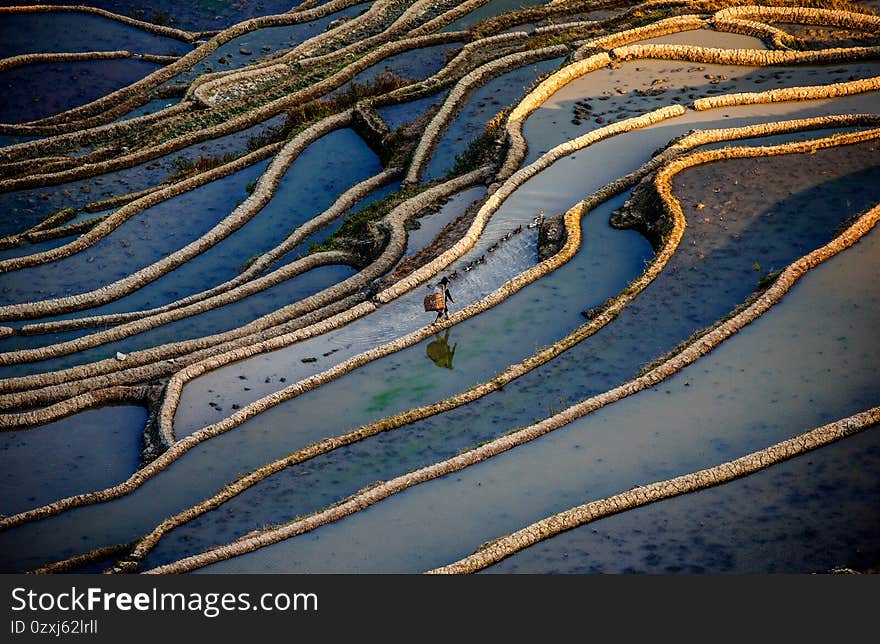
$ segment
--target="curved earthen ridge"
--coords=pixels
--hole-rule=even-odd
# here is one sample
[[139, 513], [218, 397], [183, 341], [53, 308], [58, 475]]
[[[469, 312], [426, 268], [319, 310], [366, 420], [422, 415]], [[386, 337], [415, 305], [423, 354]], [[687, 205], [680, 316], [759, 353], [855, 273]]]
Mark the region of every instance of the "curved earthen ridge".
[[713, 19], [717, 21], [734, 19], [758, 22], [767, 24], [778, 23], [791, 23], [843, 28], [853, 30], [858, 30], [873, 33], [880, 31], [880, 16], [864, 13], [821, 8], [794, 6], [777, 6], [745, 5], [728, 7], [715, 12]]
[[466, 43], [456, 55], [442, 68], [438, 72], [418, 83], [402, 87], [370, 100], [370, 104], [374, 107], [379, 107], [406, 102], [434, 94], [443, 88], [455, 82], [478, 65], [482, 59], [486, 57], [485, 50], [494, 50], [509, 47], [522, 47], [526, 45], [528, 38], [528, 34], [524, 32], [513, 32], [483, 38]]
[[[573, 55], [573, 60], [580, 60], [598, 50], [612, 50], [645, 39], [677, 32], [711, 27], [723, 31], [731, 31], [770, 40], [771, 44], [784, 47], [788, 45], [790, 37], [782, 31], [759, 19], [761, 12], [748, 11], [752, 9], [766, 9], [768, 16], [787, 16], [793, 18], [785, 22], [804, 22], [811, 15], [813, 21], [807, 24], [823, 24], [821, 20], [825, 13], [834, 14], [838, 26], [865, 30], [869, 32], [877, 29], [879, 17], [868, 14], [836, 10], [805, 9], [798, 7], [755, 7], [745, 6], [720, 10], [707, 19], [700, 15], [693, 14], [676, 16], [651, 23], [647, 25], [591, 39], [582, 44]], [[691, 62], [727, 62], [722, 60], [695, 60]], [[682, 45], [682, 51], [686, 54], [689, 49], [701, 50]], [[752, 52], [753, 58], [758, 50], [739, 50]], [[648, 48], [657, 45], [643, 45]], [[738, 64], [752, 64], [748, 61]], [[799, 13], [793, 9], [803, 9]]]
[[[506, 198], [530, 178], [567, 154], [619, 133], [646, 126], [683, 114], [683, 106], [676, 105], [663, 108], [595, 130], [573, 141], [559, 145], [525, 168], [515, 174], [482, 205], [467, 231], [458, 242], [436, 258], [376, 295], [370, 305], [374, 307], [391, 301], [415, 288], [460, 257], [475, 244], [492, 215]], [[239, 348], [226, 355], [211, 359], [204, 365], [194, 365], [176, 373], [169, 382], [160, 416], [160, 425], [165, 436], [172, 436], [173, 417], [185, 382], [210, 370], [266, 351], [283, 347], [300, 339], [299, 332], [292, 335], [276, 338], [269, 347], [259, 346]], [[301, 382], [258, 402], [262, 405], [273, 405], [312, 388], [324, 379], [332, 379], [361, 365], [412, 345], [433, 334], [433, 327], [425, 327], [388, 344], [360, 354], [322, 374], [313, 378], [304, 389]], [[447, 324], [454, 324], [488, 308], [482, 300], [453, 314]], [[243, 418], [258, 408], [247, 405], [235, 416]], [[478, 172], [483, 179], [487, 178], [486, 167]], [[341, 319], [334, 323], [339, 326], [350, 321]], [[405, 237], [401, 237], [401, 245], [405, 248]], [[472, 185], [473, 180], [459, 186]]]
[[[294, 261], [264, 277], [243, 283], [240, 287], [191, 304], [148, 317], [117, 325], [108, 329], [67, 341], [36, 348], [0, 353], [0, 365], [12, 365], [51, 359], [75, 353], [123, 339], [233, 302], [276, 285], [320, 266], [344, 264], [356, 265], [357, 259], [348, 251], [327, 251], [309, 255]], [[260, 318], [241, 330], [258, 329], [262, 322], [269, 326], [275, 317], [274, 313]]]
[[715, 49], [683, 45], [653, 44], [633, 44], [612, 50], [612, 55], [618, 60], [644, 59], [653, 58], [668, 60], [680, 60], [699, 63], [756, 66], [812, 64], [829, 63], [877, 58], [880, 54], [880, 47], [864, 47], [828, 49], [804, 52], [788, 50]]
[[[576, 404], [563, 411], [533, 425], [515, 431], [451, 458], [377, 484], [330, 507], [280, 526], [258, 531], [238, 540], [148, 571], [148, 574], [175, 574], [189, 571], [259, 549], [302, 534], [355, 513], [388, 497], [417, 485], [463, 469], [531, 441], [598, 409], [656, 385], [694, 362], [761, 315], [778, 302], [799, 279], [811, 269], [852, 245], [871, 230], [880, 218], [880, 204], [863, 215], [835, 239], [790, 265], [752, 305], [703, 336], [696, 342], [642, 376]], [[822, 147], [833, 147], [839, 143], [839, 136], [819, 140], [755, 148], [729, 148], [697, 152], [669, 163], [658, 172], [655, 184], [673, 221], [670, 236], [680, 238], [685, 225], [683, 212], [671, 192], [671, 177], [683, 169], [704, 163], [725, 159], [800, 153]], [[880, 138], [880, 130], [873, 130], [869, 138]]]
[[36, 64], [61, 63], [92, 60], [111, 60], [125, 58], [138, 58], [149, 61], [166, 63], [175, 61], [177, 57], [170, 57], [139, 54], [124, 50], [115, 50], [113, 51], [98, 51], [67, 53], [46, 53], [24, 54], [0, 59], [0, 72], [24, 66]]
[[[152, 191], [119, 208], [86, 234], [73, 241], [53, 249], [21, 257], [0, 260], [0, 272], [4, 273], [51, 262], [72, 255], [93, 245], [105, 237], [116, 228], [136, 214], [161, 202], [188, 191], [251, 166], [271, 156], [281, 148], [281, 144], [271, 144], [207, 172], [196, 175], [158, 190]], [[24, 311], [24, 317], [36, 317], [25, 312], [32, 306], [41, 306], [37, 303], [17, 305], [19, 313], [10, 315], [20, 315]], [[0, 317], [6, 316], [6, 312], [0, 312]], [[88, 307], [93, 304], [87, 302]]]
[[[0, 179], [0, 191], [10, 191], [54, 185], [123, 169], [157, 158], [206, 140], [234, 133], [263, 122], [293, 107], [321, 97], [351, 80], [360, 72], [394, 54], [414, 47], [458, 40], [460, 35], [454, 34], [430, 35], [399, 42], [390, 42], [358, 58], [331, 74], [305, 87], [290, 86], [290, 92], [280, 92], [279, 96], [225, 121], [164, 140], [160, 143], [112, 158], [98, 160], [93, 163], [32, 175]], [[236, 71], [238, 75], [225, 81], [227, 85], [234, 85], [235, 78], [260, 77], [266, 73], [261, 70], [247, 67]], [[0, 149], [0, 159], [4, 154], [23, 153], [25, 147], [36, 141]], [[243, 93], [252, 94], [257, 88], [245, 82], [240, 88]], [[180, 109], [185, 116], [191, 106], [190, 102], [185, 101]], [[427, 83], [423, 81], [415, 85], [427, 92]], [[124, 121], [113, 127], [129, 128]], [[476, 43], [476, 48], [489, 43], [488, 38], [486, 43]], [[246, 100], [240, 97], [236, 101]]]
[[832, 98], [880, 90], [880, 76], [860, 80], [822, 86], [794, 88], [782, 88], [766, 92], [742, 93], [720, 96], [715, 96], [699, 99], [694, 102], [694, 109], [699, 111], [735, 105], [746, 105], [790, 101], [813, 100], [824, 98]]
[[641, 486], [555, 514], [487, 544], [470, 556], [430, 571], [425, 574], [469, 574], [484, 569], [528, 547], [566, 531], [623, 512], [656, 502], [723, 484], [755, 473], [792, 458], [805, 454], [872, 427], [880, 423], [880, 406], [866, 411], [835, 421], [725, 463], [670, 479]]
[[409, 36], [416, 36], [431, 33], [452, 23], [476, 9], [488, 3], [491, 0], [467, 0], [460, 3], [438, 16], [411, 30], [406, 34]]
[[[375, 304], [367, 303], [340, 312], [335, 303], [362, 290], [394, 265], [406, 248], [405, 222], [448, 196], [485, 180], [489, 169], [482, 168], [427, 190], [397, 207], [384, 219], [390, 236], [381, 255], [372, 263], [355, 275], [316, 294], [281, 308], [255, 321], [227, 332], [152, 348], [130, 354], [123, 363], [111, 359], [54, 372], [0, 381], [0, 387], [8, 391], [36, 385], [43, 388], [1, 396], [0, 408], [18, 408], [43, 404], [76, 390], [78, 383], [73, 380], [74, 372], [80, 378], [97, 379], [103, 387], [108, 385], [106, 374], [122, 369], [126, 365], [151, 365], [185, 353], [216, 346], [226, 353], [211, 352], [212, 357], [186, 369], [174, 364], [165, 366], [166, 370], [195, 377], [195, 369], [215, 368], [220, 365], [271, 350], [342, 325], [375, 309]], [[294, 331], [284, 327], [305, 314], [311, 315], [307, 325], [295, 324]], [[0, 424], [17, 424], [16, 414], [0, 416]], [[315, 318], [323, 309], [330, 317], [323, 316]], [[68, 406], [67, 413], [73, 413], [77, 408]], [[307, 257], [304, 262], [318, 261]]]
[[[514, 119], [511, 119], [512, 122]], [[515, 147], [515, 146], [514, 145], [514, 147]]]
[[[251, 19], [224, 30], [170, 67], [175, 74], [198, 61], [222, 44], [244, 33], [261, 27], [305, 22], [355, 4], [357, 0], [334, 0], [307, 11], [304, 4], [285, 14]], [[109, 107], [104, 123], [110, 118], [121, 116], [149, 98], [142, 98], [149, 90], [170, 77], [168, 70], [160, 70], [133, 84], [95, 102], [56, 116], [49, 119], [78, 119], [79, 112], [92, 112], [102, 109], [115, 100], [123, 100], [124, 106]], [[34, 148], [58, 144], [71, 140], [48, 126], [42, 129], [38, 126], [22, 125], [18, 126], [0, 126], [0, 131], [15, 134], [57, 135], [45, 141], [21, 144], [0, 149], [0, 159], [13, 159], [33, 156]], [[74, 127], [81, 131], [71, 133], [79, 140], [89, 135], [89, 130], [106, 134], [112, 131], [134, 131], [134, 124], [125, 121], [101, 126], [101, 116], [83, 118], [67, 124], [68, 129]], [[237, 73], [243, 73], [276, 64], [278, 55], [252, 64], [242, 70], [233, 70], [206, 75], [199, 83]], [[139, 124], [145, 124], [164, 119], [176, 113], [187, 113], [193, 108], [189, 101], [185, 100], [167, 112], [140, 118]], [[584, 2], [573, 2], [553, 8], [547, 7], [547, 15], [563, 14], [579, 7], [588, 7], [596, 3]], [[626, 13], [657, 4], [654, 0], [629, 9]], [[351, 29], [347, 22], [337, 29]], [[675, 5], [674, 0], [662, 4]], [[604, 6], [608, 3], [600, 3], [596, 6]]]

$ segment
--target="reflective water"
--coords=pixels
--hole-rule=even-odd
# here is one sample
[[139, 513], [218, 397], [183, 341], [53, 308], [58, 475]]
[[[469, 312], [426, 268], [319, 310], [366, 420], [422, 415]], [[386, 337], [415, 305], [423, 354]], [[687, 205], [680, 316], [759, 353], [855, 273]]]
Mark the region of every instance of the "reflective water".
[[109, 406], [91, 410], [33, 429], [0, 433], [0, 512], [7, 515], [47, 503], [59, 498], [115, 484], [127, 478], [139, 466], [142, 435], [147, 411], [139, 406]]
[[[456, 286], [455, 297], [462, 307], [482, 297], [535, 262], [533, 246], [523, 245], [530, 232], [525, 226], [540, 209], [549, 216], [564, 211], [574, 203], [611, 181], [630, 172], [649, 159], [652, 152], [674, 138], [696, 127], [727, 127], [828, 113], [832, 108], [826, 100], [806, 103], [764, 105], [703, 112], [691, 112], [670, 121], [613, 137], [564, 158], [529, 180], [504, 202], [488, 223], [480, 239], [473, 248], [449, 269], [461, 272], [478, 258], [485, 257], [485, 263], [478, 265]], [[184, 389], [175, 422], [181, 433], [188, 433], [222, 417], [212, 410], [206, 410], [201, 402], [207, 389], [223, 390], [233, 387], [240, 374], [254, 380], [261, 373], [278, 373], [291, 382], [322, 370], [359, 352], [421, 327], [428, 322], [422, 309], [423, 290], [418, 289], [381, 307], [373, 313], [340, 329], [277, 351], [225, 367], [188, 383]], [[868, 112], [877, 100], [873, 94], [834, 100], [833, 112]], [[280, 388], [271, 381], [255, 388], [246, 397], [236, 394], [237, 403], [243, 405]], [[500, 247], [500, 252], [491, 253], [487, 250], [518, 225], [526, 231]], [[324, 353], [337, 348], [332, 363], [300, 363], [301, 358]], [[529, 136], [555, 136], [552, 127], [530, 131]]]
[[[222, 45], [187, 70], [167, 81], [164, 85], [188, 84], [202, 74], [237, 69], [253, 63], [265, 56], [293, 47], [310, 38], [325, 32], [329, 23], [339, 19], [357, 15], [367, 7], [366, 3], [351, 7], [330, 15], [308, 22], [291, 25], [263, 28], [242, 35]], [[239, 11], [237, 21], [244, 20]], [[278, 13], [286, 11], [291, 7], [287, 7]]]
[[490, 0], [489, 2], [470, 12], [466, 15], [447, 26], [441, 29], [441, 31], [455, 31], [468, 29], [481, 21], [508, 11], [539, 5], [547, 4], [546, 0]]
[[81, 211], [89, 203], [138, 191], [160, 184], [176, 173], [180, 167], [195, 163], [201, 157], [221, 157], [225, 155], [238, 155], [252, 148], [257, 137], [282, 123], [285, 117], [281, 115], [241, 131], [216, 139], [195, 144], [164, 156], [116, 172], [57, 185], [16, 191], [0, 194], [0, 206], [11, 216], [0, 219], [0, 234], [4, 235], [22, 232], [35, 225], [51, 214], [65, 208], [73, 208]]
[[[356, 183], [382, 170], [378, 158], [352, 130], [346, 129], [329, 133], [307, 148], [293, 163], [281, 180], [275, 195], [254, 217], [231, 235], [183, 265], [128, 296], [116, 301], [114, 307], [104, 306], [103, 310], [134, 310], [156, 306], [209, 288], [236, 277], [248, 259], [269, 250], [283, 240], [292, 230], [330, 206], [337, 195]], [[331, 285], [330, 276], [339, 277], [353, 273], [347, 267], [341, 270], [328, 268], [319, 271], [312, 277], [302, 277], [287, 286], [276, 287], [276, 295], [299, 298]], [[100, 347], [92, 350], [50, 361], [19, 366], [3, 372], [4, 376], [56, 369], [90, 360], [115, 354], [115, 349]], [[152, 345], [160, 338], [173, 339], [174, 332], [157, 329], [143, 338], [132, 338], [122, 343], [129, 350]], [[173, 327], [179, 332], [182, 324], [189, 330], [178, 339], [199, 334], [200, 322], [182, 320]], [[204, 335], [216, 329], [217, 320], [204, 326]], [[257, 298], [264, 303], [256, 308], [264, 309], [275, 297]], [[113, 261], [104, 254], [93, 263]], [[227, 329], [237, 325], [230, 323], [238, 317], [234, 316], [223, 326]], [[338, 150], [346, 150], [346, 154], [340, 155]], [[123, 225], [131, 228], [131, 221]], [[93, 308], [88, 314], [98, 313]], [[227, 212], [233, 209], [229, 203]]]
[[[98, 7], [147, 21], [158, 23], [167, 23], [182, 29], [197, 31], [222, 29], [246, 19], [264, 15], [284, 13], [302, 4], [302, 0], [263, 0], [257, 3], [235, 2], [230, 3], [213, 0], [201, 0], [197, 2], [179, 2], [179, 0], [154, 0], [147, 5], [141, 0], [83, 0], [82, 4]], [[318, 4], [324, 4], [327, 0], [321, 0]]]
[[492, 117], [503, 109], [519, 101], [538, 77], [557, 68], [563, 59], [558, 58], [525, 66], [502, 75], [490, 81], [475, 91], [441, 138], [425, 171], [424, 180], [428, 180], [442, 176], [453, 167], [456, 155], [463, 153], [470, 142], [479, 136]]
[[151, 33], [102, 16], [74, 12], [3, 14], [0, 20], [0, 58], [29, 53], [106, 51], [125, 50], [141, 54], [181, 55], [191, 51], [192, 46], [181, 41]]
[[[276, 475], [230, 503], [225, 513], [204, 518], [182, 530], [188, 544], [213, 545], [220, 534], [230, 539], [272, 519], [277, 522], [331, 503], [375, 481], [408, 472], [551, 414], [587, 396], [604, 391], [635, 375], [641, 366], [731, 310], [753, 290], [760, 278], [825, 242], [844, 214], [834, 207], [843, 192], [853, 193], [848, 207], [856, 212], [880, 199], [877, 189], [857, 189], [861, 185], [877, 185], [876, 157], [869, 145], [856, 158], [851, 151], [819, 153], [813, 175], [787, 175], [784, 170], [806, 162], [782, 158], [754, 163], [748, 160], [731, 163], [721, 177], [733, 175], [736, 179], [717, 182], [719, 169], [707, 166], [686, 174], [687, 183], [676, 186], [679, 193], [707, 192], [715, 185], [728, 186], [723, 191], [711, 192], [705, 209], [697, 210], [695, 198], [687, 206], [689, 224], [679, 249], [665, 271], [608, 326], [566, 353], [490, 395], [461, 408], [410, 424], [402, 429], [309, 462], [306, 466]], [[424, 395], [417, 387], [430, 382], [408, 362], [427, 351], [425, 343], [360, 369], [303, 397], [282, 404], [241, 427], [249, 433], [261, 428], [306, 429], [308, 409], [322, 410], [345, 401], [342, 419], [359, 409], [364, 423], [377, 411], [388, 414], [416, 404]], [[538, 347], [566, 332], [541, 317], [500, 328], [493, 324], [502, 314], [494, 310], [456, 326], [445, 344], [455, 351], [455, 369], [477, 343], [476, 355], [492, 366], [496, 353], [513, 363], [521, 345]], [[582, 285], [583, 275], [572, 282], [567, 266], [526, 289], [530, 295], [552, 296], [542, 304], [550, 316], [560, 304], [578, 298], [555, 290], [545, 291], [539, 286]], [[587, 217], [589, 240], [610, 204]], [[586, 260], [606, 238], [580, 252], [570, 265]], [[459, 378], [461, 390], [468, 386], [470, 373], [482, 366], [467, 365]], [[384, 367], [393, 377], [379, 378], [381, 362], [392, 362]], [[740, 209], [731, 205], [740, 194], [752, 195], [752, 200], [739, 199]], [[178, 555], [180, 546], [170, 542], [163, 546]], [[544, 336], [545, 324], [559, 335]], [[764, 265], [755, 270], [756, 256]], [[607, 270], [607, 258], [597, 265]]]
[[[719, 65], [700, 65], [676, 61], [640, 60], [623, 62], [617, 69], [602, 68], [573, 81], [556, 92], [527, 119], [522, 132], [527, 140], [541, 143], [529, 146], [526, 162], [531, 162], [556, 145], [613, 122], [651, 111], [675, 101], [689, 107], [695, 99], [722, 93], [765, 91], [784, 86], [811, 86], [845, 81], [854, 78], [866, 78], [880, 74], [880, 62], [854, 63], [836, 66], [759, 68]], [[800, 117], [801, 110], [810, 110], [815, 106], [837, 106], [837, 102], [810, 102], [806, 103], [772, 104], [747, 107], [748, 115], [790, 114], [792, 118]], [[732, 119], [743, 112], [742, 107], [700, 112], [691, 112], [675, 120], [676, 124], [686, 121], [693, 124], [715, 121], [722, 117]], [[866, 111], [876, 104], [876, 98], [867, 100]], [[659, 146], [666, 142], [651, 140], [644, 144]], [[719, 127], [738, 125], [733, 120]], [[819, 113], [834, 113], [833, 108]]]
[[109, 235], [83, 251], [57, 261], [2, 274], [0, 284], [5, 302], [10, 303], [31, 301], [72, 294], [88, 290], [124, 277], [158, 260], [198, 238], [230, 213], [236, 203], [244, 201], [247, 196], [246, 186], [262, 174], [270, 161], [266, 160], [231, 175], [177, 196], [138, 213], [118, 227]]
[[376, 110], [392, 130], [396, 129], [402, 125], [411, 122], [433, 105], [439, 106], [445, 98], [447, 92], [440, 92], [440, 93], [418, 99], [408, 102], [377, 108]]
[[[20, 123], [47, 117], [92, 101], [110, 92], [126, 86], [160, 68], [158, 64], [132, 58], [122, 58], [107, 60], [94, 60], [58, 63], [41, 63], [14, 68], [0, 72], [0, 85], [7, 90], [0, 105], [0, 123]], [[8, 91], [8, 88], [20, 88], [24, 91]]]
[[[640, 484], [660, 480], [716, 464], [787, 438], [804, 430], [873, 406], [880, 400], [880, 386], [875, 377], [880, 351], [873, 334], [880, 315], [880, 292], [870, 276], [880, 269], [879, 238], [875, 232], [850, 250], [807, 275], [780, 304], [704, 358], [654, 388], [600, 410], [546, 436], [454, 474], [419, 485], [345, 519], [305, 535], [201, 570], [205, 572], [417, 572], [447, 563], [474, 551], [482, 543], [560, 510]], [[859, 504], [859, 511], [877, 512], [869, 502]]]
[[408, 257], [430, 244], [436, 237], [440, 231], [459, 216], [467, 206], [485, 196], [486, 192], [485, 188], [481, 186], [466, 190], [453, 196], [435, 212], [422, 216], [413, 222], [419, 227], [408, 230], [407, 247], [403, 257]]
[[[4, 538], [22, 541], [26, 532], [34, 537], [29, 554], [20, 549], [17, 554], [33, 563], [43, 557], [73, 551], [84, 543], [98, 544], [123, 541], [148, 529], [162, 518], [215, 492], [218, 484], [307, 443], [344, 430], [344, 423], [354, 426], [392, 411], [458, 391], [464, 382], [479, 382], [513, 357], [530, 353], [536, 349], [531, 339], [549, 341], [580, 321], [580, 307], [594, 305], [616, 291], [641, 270], [642, 259], [650, 254], [650, 247], [636, 232], [611, 230], [605, 222], [608, 212], [585, 221], [590, 242], [582, 264], [567, 263], [555, 284], [546, 277], [490, 312], [495, 320], [490, 327], [472, 320], [467, 328], [459, 324], [453, 331], [449, 343], [458, 343], [452, 369], [438, 368], [426, 355], [427, 343], [347, 377], [347, 383], [331, 383], [328, 398], [323, 387], [299, 399], [299, 413], [282, 421], [276, 414], [289, 412], [280, 406], [239, 429], [212, 440], [195, 449], [130, 496], [99, 506], [79, 509], [54, 519], [0, 536], [0, 544]], [[285, 386], [278, 371], [266, 371], [257, 378], [237, 379], [234, 387], [206, 392], [205, 407], [211, 401], [228, 414], [236, 397], [229, 394], [260, 385], [268, 378], [277, 386]], [[561, 289], [572, 294], [564, 306], [546, 307], [544, 298], [528, 294], [534, 287], [551, 297]], [[530, 322], [540, 335], [529, 334], [530, 342], [517, 344], [508, 334]], [[403, 381], [395, 383], [396, 372], [407, 375]], [[319, 365], [328, 359], [316, 353]], [[66, 535], [63, 543], [54, 540], [60, 534]], [[79, 533], [86, 541], [68, 538]], [[330, 400], [332, 412], [323, 403]]]
[[438, 72], [446, 64], [446, 60], [449, 53], [462, 47], [460, 42], [453, 42], [406, 51], [389, 57], [359, 73], [350, 81], [334, 92], [336, 94], [343, 92], [352, 84], [366, 84], [374, 82], [380, 75], [391, 73], [400, 78], [415, 81], [422, 80]]
[[880, 506], [880, 432], [875, 428], [731, 483], [615, 515], [565, 533], [531, 547], [483, 571], [487, 573], [702, 574], [775, 574], [822, 573], [841, 566], [863, 569], [876, 566], [880, 559], [880, 517], [877, 510]]

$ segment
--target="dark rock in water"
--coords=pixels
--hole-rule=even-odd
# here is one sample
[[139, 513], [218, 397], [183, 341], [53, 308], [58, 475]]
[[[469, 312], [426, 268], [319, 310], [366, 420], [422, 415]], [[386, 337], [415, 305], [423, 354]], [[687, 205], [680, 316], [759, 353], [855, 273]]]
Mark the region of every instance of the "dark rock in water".
[[612, 227], [620, 229], [635, 229], [648, 239], [656, 250], [662, 245], [662, 241], [671, 229], [674, 223], [662, 205], [662, 201], [656, 192], [653, 182], [653, 175], [649, 175], [641, 180], [633, 190], [630, 196], [623, 205], [611, 214], [609, 222]]
[[313, 357], [308, 357], [301, 359], [301, 362], [306, 363], [313, 363], [317, 361], [317, 358]]
[[540, 262], [555, 254], [564, 246], [567, 236], [567, 232], [564, 224], [563, 215], [559, 215], [547, 219], [540, 225], [538, 239], [538, 256]]
[[364, 101], [356, 105], [352, 114], [352, 127], [367, 143], [376, 154], [382, 155], [389, 152], [393, 152], [386, 149], [386, 142], [391, 133], [390, 128], [376, 111]]
[[601, 306], [596, 306], [598, 307], [593, 307], [589, 309], [582, 311], [580, 314], [588, 320], [591, 320], [598, 316], [601, 312], [602, 308]]

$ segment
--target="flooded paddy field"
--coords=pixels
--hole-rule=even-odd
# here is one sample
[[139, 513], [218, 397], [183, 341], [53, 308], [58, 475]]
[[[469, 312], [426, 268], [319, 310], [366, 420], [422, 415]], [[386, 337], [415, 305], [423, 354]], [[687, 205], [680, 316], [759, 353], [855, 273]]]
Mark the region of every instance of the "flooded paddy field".
[[[98, 574], [121, 561], [141, 572], [422, 572], [460, 560], [488, 542], [568, 508], [723, 463], [877, 405], [877, 233], [871, 231], [880, 194], [880, 68], [871, 35], [875, 17], [834, 9], [851, 27], [797, 24], [777, 9], [758, 19], [740, 7], [751, 35], [725, 32], [725, 14], [676, 5], [646, 12], [638, 6], [493, 1], [460, 7], [458, 3], [307, 3], [308, 21], [241, 32], [215, 48], [210, 38], [251, 18], [298, 10], [289, 3], [184, 5], [86, 2], [142, 22], [79, 11], [10, 12], [0, 57], [47, 54], [0, 66], [8, 99], [0, 103], [0, 487], [0, 570], [18, 573], [91, 552], [76, 570]], [[512, 553], [486, 573], [804, 573], [876, 567], [876, 427], [720, 486], [612, 515]], [[468, 459], [629, 384], [775, 288], [779, 273], [828, 243], [836, 251], [810, 270], [772, 307], [687, 367], [515, 447]], [[196, 177], [200, 185], [153, 200], [129, 217], [114, 218], [127, 201]], [[423, 298], [446, 277], [449, 320], [425, 310]], [[314, 131], [279, 175], [290, 140]], [[161, 77], [155, 72], [198, 47], [199, 56]], [[359, 502], [397, 481], [401, 490], [376, 503]], [[132, 57], [96, 61], [93, 52], [130, 50]], [[627, 44], [643, 45], [637, 59], [620, 60]], [[307, 515], [315, 527], [289, 539]], [[675, 170], [667, 193], [656, 178]], [[409, 50], [385, 47], [407, 37]], [[621, 212], [636, 226], [619, 228]], [[862, 234], [850, 248], [839, 240]]]

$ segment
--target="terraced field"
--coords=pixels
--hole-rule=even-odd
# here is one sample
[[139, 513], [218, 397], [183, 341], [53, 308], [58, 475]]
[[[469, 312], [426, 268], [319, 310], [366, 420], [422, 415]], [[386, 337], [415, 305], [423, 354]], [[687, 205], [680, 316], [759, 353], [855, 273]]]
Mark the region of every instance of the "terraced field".
[[[208, 16], [173, 3], [105, 5], [0, 7], [0, 75], [7, 90], [0, 109], [0, 566], [3, 572], [217, 573], [270, 572], [326, 573], [875, 572], [880, 564], [880, 348], [880, 237], [873, 231], [880, 216], [880, 20], [871, 2], [711, 0], [600, 1], [310, 0]], [[448, 319], [424, 310], [423, 299], [444, 276], [452, 293]]]

